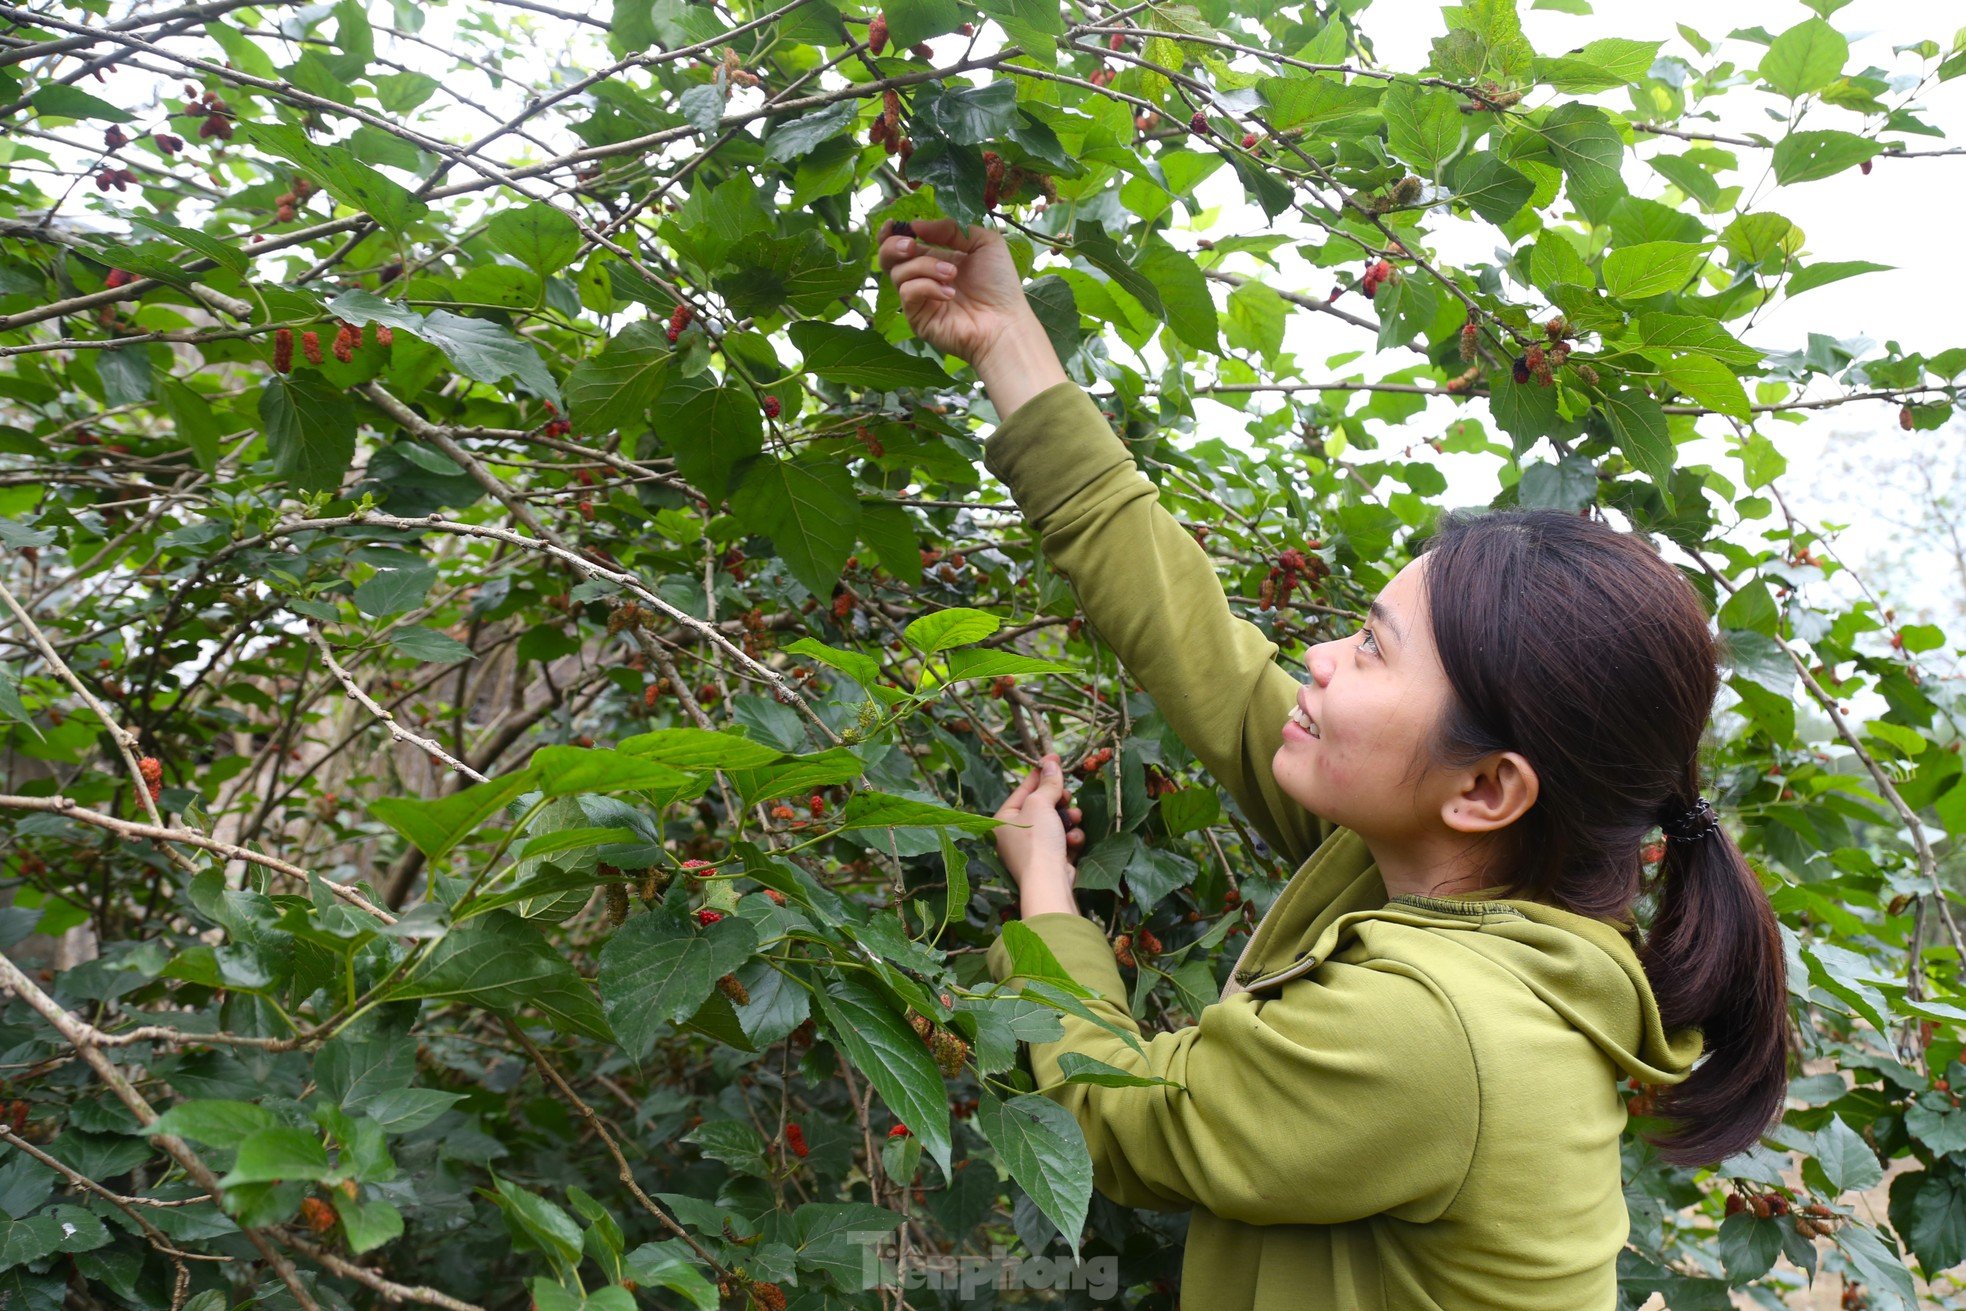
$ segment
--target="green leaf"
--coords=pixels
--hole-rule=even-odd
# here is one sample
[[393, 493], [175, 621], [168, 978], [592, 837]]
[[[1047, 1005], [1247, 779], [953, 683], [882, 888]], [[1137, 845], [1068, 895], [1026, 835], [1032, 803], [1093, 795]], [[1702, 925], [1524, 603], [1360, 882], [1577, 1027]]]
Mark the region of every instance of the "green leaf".
[[888, 391], [909, 387], [931, 388], [951, 385], [952, 381], [941, 367], [930, 360], [901, 351], [873, 331], [807, 320], [792, 324], [788, 332], [801, 355], [806, 370], [831, 381]]
[[1935, 1169], [1902, 1172], [1891, 1183], [1888, 1212], [1890, 1223], [1916, 1257], [1929, 1278], [1966, 1260], [1966, 1178], [1956, 1170], [1946, 1171]]
[[[678, 769], [691, 771], [757, 767], [778, 760], [784, 754], [776, 748], [735, 734], [691, 727], [673, 727], [634, 736], [621, 741], [617, 748], [621, 753], [643, 756]], [[798, 650], [797, 643], [783, 649]]]
[[825, 991], [817, 995], [829, 1037], [873, 1085], [890, 1112], [908, 1127], [946, 1176], [950, 1173], [951, 1133], [947, 1086], [923, 1042], [874, 987], [858, 978], [842, 978], [829, 983]]
[[1075, 1261], [1079, 1259], [1081, 1236], [1092, 1193], [1092, 1168], [1084, 1136], [1071, 1111], [1042, 1095], [1026, 1094], [1002, 1101], [993, 1093], [983, 1095], [973, 1121], [1014, 1179], [1064, 1236]]
[[355, 409], [344, 393], [320, 380], [318, 373], [270, 375], [262, 387], [258, 408], [275, 474], [289, 481], [297, 492], [335, 490], [353, 463], [356, 432]]
[[1130, 1073], [1080, 1052], [1067, 1051], [1060, 1055], [1059, 1062], [1067, 1083], [1112, 1087], [1183, 1086], [1174, 1081], [1160, 1077]]
[[469, 920], [447, 933], [410, 977], [391, 990], [391, 997], [461, 1001], [511, 1017], [527, 1006], [540, 1011], [559, 1032], [611, 1041], [615, 1039], [590, 987], [532, 925], [506, 910], [495, 910]]
[[[52, 1214], [41, 1214], [22, 1220], [0, 1215], [0, 1270], [7, 1270], [41, 1260], [59, 1250], [63, 1235], [61, 1224]], [[59, 1307], [63, 1304], [58, 1300], [51, 1305]]]
[[1966, 1153], [1966, 1110], [1955, 1108], [1934, 1109], [1919, 1102], [1908, 1107], [1905, 1113], [1905, 1125], [1912, 1135], [1936, 1154]]
[[421, 565], [413, 568], [383, 569], [355, 588], [350, 598], [361, 613], [380, 617], [404, 612], [421, 606], [430, 588], [436, 582], [437, 572], [435, 565]]
[[435, 664], [450, 664], [476, 657], [474, 651], [468, 644], [427, 627], [415, 626], [392, 630], [389, 636], [390, 646], [418, 661]]
[[786, 644], [780, 648], [789, 654], [804, 655], [845, 673], [863, 688], [870, 691], [882, 684], [882, 672], [878, 661], [873, 657], [857, 652], [837, 650], [811, 637], [802, 637], [795, 642]]
[[343, 145], [317, 145], [296, 125], [263, 121], [239, 124], [234, 132], [248, 143], [295, 164], [337, 201], [369, 215], [381, 226], [400, 235], [429, 212], [428, 204], [415, 198], [406, 188], [369, 166]]
[[1661, 363], [1680, 352], [1697, 352], [1739, 369], [1751, 369], [1761, 364], [1762, 356], [1760, 351], [1739, 341], [1710, 319], [1697, 316], [1654, 312], [1641, 315], [1634, 321], [1646, 353]]
[[1792, 222], [1782, 215], [1768, 212], [1744, 213], [1728, 225], [1722, 234], [1723, 244], [1736, 258], [1748, 263], [1761, 263], [1779, 254], [1785, 260], [1801, 245], [1802, 235]]
[[675, 923], [656, 913], [632, 916], [603, 947], [597, 979], [605, 1012], [625, 1053], [637, 1061], [647, 1058], [666, 1025], [677, 1024], [695, 1011], [712, 992], [719, 977], [735, 971], [755, 954], [760, 943], [755, 929], [748, 921], [731, 914], [699, 930]]
[[1160, 796], [1158, 804], [1162, 822], [1171, 835], [1203, 830], [1219, 821], [1220, 805], [1216, 794], [1208, 788], [1186, 788]]
[[925, 39], [956, 31], [965, 19], [961, 9], [953, 0], [888, 0], [883, 11], [887, 16], [889, 24], [889, 48], [903, 50]]
[[1905, 624], [1899, 630], [1902, 648], [1906, 653], [1917, 654], [1940, 649], [1945, 643], [1944, 631], [1936, 625], [1920, 624]]
[[1833, 1117], [1815, 1136], [1815, 1159], [1838, 1194], [1850, 1191], [1868, 1191], [1884, 1179], [1884, 1172], [1874, 1149], [1840, 1117]]
[[1911, 1276], [1900, 1253], [1886, 1245], [1877, 1232], [1861, 1224], [1847, 1223], [1835, 1227], [1833, 1239], [1855, 1269], [1859, 1281], [1869, 1286], [1865, 1291], [1875, 1304], [1880, 1293], [1896, 1297], [1907, 1311], [1919, 1306], [1919, 1297]]
[[1590, 42], [1580, 50], [1555, 58], [1538, 58], [1534, 64], [1534, 79], [1564, 93], [1581, 94], [1610, 90], [1646, 78], [1663, 42], [1613, 38], [1601, 38]]
[[1447, 91], [1400, 80], [1389, 87], [1380, 101], [1388, 130], [1388, 146], [1392, 153], [1418, 168], [1425, 175], [1431, 177], [1441, 166], [1459, 152], [1466, 129], [1466, 117], [1459, 111], [1457, 98]]
[[1507, 224], [1534, 195], [1534, 185], [1529, 178], [1506, 163], [1494, 151], [1481, 151], [1469, 155], [1458, 161], [1452, 173], [1451, 183], [1457, 199], [1465, 202], [1483, 218], [1498, 225]]
[[1226, 334], [1231, 348], [1256, 352], [1272, 362], [1282, 350], [1288, 309], [1282, 298], [1269, 286], [1254, 280], [1235, 286], [1228, 296]]
[[1074, 250], [1111, 279], [1153, 317], [1164, 321], [1166, 316], [1157, 285], [1130, 262], [1103, 229], [1090, 223], [1081, 222], [1075, 231]]
[[859, 791], [849, 798], [840, 815], [840, 828], [845, 829], [930, 826], [947, 827], [977, 833], [987, 832], [999, 826], [997, 819], [927, 802], [877, 792]]
[[166, 378], [161, 381], [159, 395], [170, 418], [172, 430], [191, 450], [200, 468], [209, 473], [216, 469], [220, 453], [219, 445], [222, 434], [209, 401], [199, 392], [177, 378]]
[[1663, 375], [1671, 385], [1695, 402], [1743, 422], [1749, 420], [1750, 402], [1740, 381], [1730, 369], [1710, 356], [1699, 354], [1676, 356], [1663, 366]]
[[1720, 202], [1720, 192], [1718, 184], [1712, 175], [1689, 155], [1655, 155], [1647, 161], [1653, 169], [1669, 180], [1688, 196], [1709, 210], [1717, 208]]
[[1881, 148], [1877, 142], [1848, 132], [1822, 130], [1794, 132], [1776, 144], [1772, 157], [1772, 163], [1778, 183], [1786, 185], [1829, 177], [1876, 156]]
[[525, 202], [501, 209], [486, 226], [486, 237], [494, 248], [513, 256], [543, 276], [556, 272], [567, 265], [580, 249], [582, 239], [579, 228], [572, 218], [556, 207], [538, 202]]
[[351, 1201], [338, 1190], [331, 1190], [329, 1197], [340, 1219], [352, 1253], [361, 1254], [386, 1244], [401, 1236], [404, 1231], [404, 1219], [400, 1212], [388, 1202], [379, 1200], [366, 1203]]
[[78, 1206], [63, 1204], [51, 1208], [47, 1215], [56, 1222], [63, 1234], [56, 1250], [73, 1254], [95, 1251], [110, 1244], [113, 1240], [106, 1226], [96, 1215]]
[[[667, 399], [663, 388], [673, 357], [659, 324], [644, 318], [626, 326], [597, 354], [578, 363], [568, 376], [565, 389], [569, 420], [579, 432], [598, 435], [617, 429], [638, 432], [647, 420], [647, 410], [660, 392]], [[658, 420], [658, 432], [665, 431]]]
[[1606, 255], [1603, 264], [1603, 275], [1606, 288], [1615, 298], [1633, 300], [1682, 290], [1705, 258], [1707, 248], [1700, 245], [1670, 241], [1659, 241], [1618, 248]]
[[153, 1134], [169, 1134], [221, 1149], [233, 1149], [255, 1134], [276, 1127], [278, 1122], [270, 1112], [255, 1104], [218, 1099], [181, 1102], [166, 1110], [146, 1131]]
[[334, 316], [359, 325], [378, 323], [413, 333], [418, 332], [424, 321], [424, 315], [398, 303], [357, 288], [342, 292], [327, 303], [326, 311]]
[[1797, 296], [1808, 290], [1847, 278], [1872, 272], [1887, 271], [1896, 267], [1868, 261], [1837, 261], [1817, 263], [1796, 267], [1781, 287], [1787, 296]]
[[1848, 43], [1837, 30], [1821, 18], [1809, 18], [1775, 37], [1758, 69], [1764, 81], [1774, 90], [1792, 99], [1826, 87], [1838, 77], [1849, 55]]
[[582, 1232], [577, 1222], [561, 1207], [546, 1198], [494, 1176], [496, 1193], [493, 1199], [499, 1206], [515, 1238], [544, 1253], [557, 1265], [570, 1270], [579, 1264], [583, 1250]]
[[535, 346], [503, 325], [438, 309], [408, 330], [442, 351], [456, 369], [473, 380], [495, 385], [510, 375], [535, 396], [560, 404], [561, 396]]
[[1633, 464], [1663, 490], [1669, 482], [1674, 460], [1674, 444], [1669, 434], [1665, 415], [1659, 405], [1647, 395], [1633, 388], [1608, 394], [1602, 404], [1620, 449]]
[[1782, 1246], [1782, 1228], [1775, 1220], [1758, 1218], [1747, 1211], [1724, 1217], [1720, 1227], [1719, 1242], [1720, 1256], [1731, 1284], [1739, 1284], [1758, 1279], [1772, 1268]]
[[285, 1126], [275, 1126], [254, 1132], [239, 1143], [233, 1170], [218, 1182], [226, 1189], [241, 1184], [286, 1181], [318, 1181], [329, 1176], [330, 1168], [325, 1146], [315, 1134]]
[[505, 809], [517, 796], [535, 786], [535, 776], [523, 770], [497, 777], [434, 800], [403, 797], [381, 797], [369, 803], [369, 812], [416, 845], [428, 857], [442, 856], [466, 836]]
[[1614, 203], [1626, 193], [1621, 173], [1624, 150], [1622, 139], [1601, 110], [1572, 102], [1555, 108], [1544, 122], [1541, 133], [1557, 163], [1568, 180], [1572, 198], [1585, 214], [1607, 214]]
[[1556, 465], [1538, 463], [1525, 467], [1517, 484], [1517, 503], [1526, 508], [1558, 509], [1573, 514], [1596, 502], [1598, 491], [1597, 471], [1593, 460], [1574, 454], [1564, 456]]
[[0, 716], [26, 726], [40, 739], [46, 740], [44, 736], [33, 722], [31, 715], [19, 697], [16, 682], [4, 669], [0, 669]]
[[695, 1265], [696, 1258], [682, 1239], [672, 1239], [661, 1243], [645, 1243], [628, 1253], [625, 1259], [626, 1271], [643, 1288], [663, 1288], [687, 1298], [699, 1311], [718, 1311], [720, 1296], [717, 1289]]
[[159, 233], [214, 261], [222, 268], [235, 275], [244, 276], [249, 266], [248, 256], [236, 246], [199, 230], [183, 227], [152, 216], [139, 214], [131, 216], [131, 222]]
[[987, 612], [963, 607], [952, 607], [924, 615], [910, 622], [903, 631], [903, 637], [914, 648], [926, 654], [931, 654], [977, 642], [997, 631], [1001, 625], [1001, 619]]
[[859, 506], [848, 471], [840, 464], [764, 458], [753, 464], [730, 499], [732, 511], [747, 528], [769, 538], [790, 572], [814, 597], [830, 597], [858, 537]]
[[1728, 629], [1754, 631], [1771, 637], [1778, 636], [1779, 611], [1765, 583], [1757, 578], [1745, 581], [1721, 606], [1718, 615], [1721, 625]]
[[1018, 121], [1015, 83], [1010, 79], [1000, 79], [978, 88], [947, 90], [931, 82], [916, 105], [917, 121], [925, 128], [957, 144], [972, 145], [987, 143], [1005, 136]]
[[947, 658], [947, 672], [941, 681], [948, 682], [1013, 675], [1071, 674], [1079, 672], [1075, 666], [1060, 662], [1050, 661], [993, 648], [952, 651]]
[[81, 120], [105, 120], [117, 123], [131, 122], [134, 115], [71, 84], [52, 83], [39, 87], [29, 98], [29, 103], [38, 115], [71, 118]]
[[649, 789], [670, 792], [686, 791], [700, 782], [691, 775], [660, 762], [616, 750], [557, 745], [541, 747], [532, 756], [525, 771], [537, 784], [544, 798], [564, 797], [582, 793], [601, 793]]
[[1142, 244], [1134, 265], [1138, 272], [1152, 281], [1159, 293], [1164, 318], [1174, 335], [1190, 346], [1212, 352], [1218, 350], [1218, 316], [1207, 281], [1191, 257], [1173, 247], [1157, 234], [1151, 234]]
[[846, 130], [855, 118], [858, 107], [857, 101], [843, 100], [810, 114], [775, 125], [764, 146], [765, 157], [774, 162], [783, 162], [809, 155], [823, 143]]
[[690, 482], [716, 504], [728, 495], [730, 474], [741, 462], [763, 450], [763, 418], [758, 399], [746, 388], [718, 385], [706, 375], [674, 381], [661, 393], [650, 420], [658, 437], [676, 457], [677, 467]]

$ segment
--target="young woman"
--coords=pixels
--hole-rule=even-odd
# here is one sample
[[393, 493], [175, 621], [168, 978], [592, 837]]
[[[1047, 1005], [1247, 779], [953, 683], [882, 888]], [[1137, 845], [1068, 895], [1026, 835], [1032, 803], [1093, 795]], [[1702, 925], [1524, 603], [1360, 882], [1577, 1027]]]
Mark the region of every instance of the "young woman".
[[[1091, 399], [1063, 373], [998, 234], [941, 220], [882, 230], [878, 254], [915, 332], [978, 370], [1000, 419], [983, 457], [1037, 530], [1048, 559], [1074, 582], [1085, 616], [1266, 840], [1300, 866], [1249, 940], [1219, 1001], [1179, 1032], [1140, 1035], [1110, 943], [1075, 907], [1072, 858], [1084, 835], [1058, 818], [1063, 779], [1054, 755], [1000, 809], [999, 849], [1020, 890], [1022, 921], [1075, 980], [1100, 995], [1088, 1007], [1136, 1040], [1067, 1014], [1061, 1040], [1030, 1046], [1034, 1076], [1083, 1128], [1099, 1191], [1122, 1205], [1191, 1212], [1182, 1274], [1185, 1311], [1607, 1311], [1616, 1304], [1617, 1260], [1630, 1230], [1621, 1175], [1622, 1080], [1662, 1086], [1656, 1112], [1676, 1127], [1651, 1143], [1670, 1164], [1709, 1165], [1752, 1145], [1783, 1109], [1792, 1050], [1782, 945], [1767, 894], [1702, 797], [1697, 752], [1717, 688], [1716, 652], [1704, 609], [1690, 583], [1643, 542], [1596, 521], [1541, 511], [1451, 517], [1384, 589], [1357, 633], [1309, 648], [1305, 683], [1275, 664], [1276, 645], [1230, 610], [1208, 556], [1167, 512]], [[1060, 1083], [1066, 1051], [1171, 1083], [1125, 1087]], [[1646, 884], [1640, 846], [1659, 827], [1667, 838], [1657, 885]], [[992, 978], [1011, 981], [1022, 964], [1001, 936], [987, 954]], [[1643, 942], [1631, 907], [1651, 885], [1659, 896]]]

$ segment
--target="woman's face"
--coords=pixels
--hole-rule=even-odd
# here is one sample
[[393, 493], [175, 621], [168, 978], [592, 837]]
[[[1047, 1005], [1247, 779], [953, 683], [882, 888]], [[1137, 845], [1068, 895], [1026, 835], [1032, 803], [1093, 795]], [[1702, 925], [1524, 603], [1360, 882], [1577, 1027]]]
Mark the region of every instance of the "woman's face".
[[[1399, 844], [1439, 832], [1452, 785], [1446, 774], [1433, 766], [1430, 747], [1453, 693], [1434, 646], [1422, 572], [1427, 560], [1423, 555], [1403, 568], [1373, 602], [1366, 625], [1353, 635], [1311, 646], [1305, 658], [1312, 680], [1299, 692], [1299, 710], [1285, 726], [1271, 767], [1281, 789], [1313, 813], [1356, 832], [1369, 841]], [[1295, 720], [1303, 716], [1315, 725], [1308, 731]]]

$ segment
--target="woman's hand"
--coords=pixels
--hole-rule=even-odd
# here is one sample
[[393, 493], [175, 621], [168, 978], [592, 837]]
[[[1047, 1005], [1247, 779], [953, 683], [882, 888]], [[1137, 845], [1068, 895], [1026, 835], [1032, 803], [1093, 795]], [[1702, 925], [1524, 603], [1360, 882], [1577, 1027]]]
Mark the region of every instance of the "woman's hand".
[[1026, 318], [1032, 317], [1011, 252], [999, 233], [974, 225], [962, 232], [953, 219], [913, 220], [912, 235], [896, 235], [891, 221], [882, 225], [879, 246], [880, 263], [894, 283], [909, 324], [920, 337], [944, 352], [974, 362]]
[[879, 263], [892, 280], [911, 328], [930, 345], [971, 362], [982, 378], [1001, 422], [1032, 396], [1067, 378], [1049, 340], [1028, 303], [1011, 252], [1000, 234], [977, 225], [962, 229], [953, 219], [914, 220], [899, 234], [893, 221], [881, 225]]
[[1019, 887], [1024, 916], [1055, 911], [1076, 911], [1073, 893], [1076, 875], [1075, 857], [1085, 838], [1077, 825], [1083, 817], [1078, 807], [1068, 806], [1059, 758], [1055, 753], [1044, 756], [1039, 767], [1032, 770], [995, 814], [1004, 825], [993, 831], [1001, 859]]

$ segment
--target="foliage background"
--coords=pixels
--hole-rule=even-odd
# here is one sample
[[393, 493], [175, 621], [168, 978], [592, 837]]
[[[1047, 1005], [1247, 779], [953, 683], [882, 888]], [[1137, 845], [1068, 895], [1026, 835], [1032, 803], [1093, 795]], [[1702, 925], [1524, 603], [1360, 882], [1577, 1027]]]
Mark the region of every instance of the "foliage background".
[[[1837, 326], [1772, 340], [1757, 321], [1811, 290], [1882, 273], [1878, 250], [1812, 249], [1784, 198], [1956, 153], [1929, 105], [1966, 66], [1960, 38], [1939, 29], [1874, 68], [1848, 54], [1862, 7], [1759, 5], [1757, 26], [1534, 48], [1502, 0], [1443, 9], [1424, 63], [1380, 64], [1371, 7], [911, 1], [882, 13], [808, 0], [763, 9], [624, 0], [607, 13], [542, 5], [0, 5], [0, 576], [7, 880], [0, 1271], [11, 1306], [540, 1306], [893, 1305], [864, 1281], [864, 1244], [897, 1239], [908, 1260], [1009, 1247], [1118, 1257], [1129, 1306], [1172, 1306], [1182, 1220], [1096, 1199], [1075, 1129], [1016, 1066], [1071, 988], [994, 989], [979, 958], [1012, 906], [985, 832], [1018, 769], [1054, 745], [1078, 768], [1089, 834], [1082, 902], [1135, 945], [1136, 1010], [1155, 1025], [1192, 1021], [1286, 876], [1114, 664], [976, 461], [991, 414], [971, 376], [913, 343], [869, 257], [881, 219], [995, 209], [1073, 374], [1102, 399], [1171, 509], [1203, 536], [1239, 609], [1285, 649], [1347, 629], [1474, 467], [1512, 502], [1594, 511], [1655, 536], [1713, 600], [1731, 659], [1711, 754], [1720, 800], [1781, 911], [1806, 1070], [1764, 1146], [1705, 1171], [1664, 1169], [1647, 1151], [1639, 1090], [1626, 1155], [1625, 1305], [1775, 1305], [1812, 1280], [1854, 1306], [1956, 1305], [1966, 1246], [1966, 1114], [1960, 1111], [1958, 683], [1945, 631], [1900, 619], [1782, 494], [1795, 418], [1850, 403], [1931, 443], [1953, 416], [1966, 349], [1852, 348]], [[1547, 386], [1515, 372], [1557, 313], [1571, 329]], [[1924, 241], [1936, 214], [1877, 214], [1884, 246]], [[1304, 354], [1303, 323], [1346, 334], [1339, 352]], [[318, 336], [276, 371], [279, 330]], [[1952, 520], [1906, 509], [1939, 548]], [[1311, 558], [1278, 605], [1287, 550]]]

